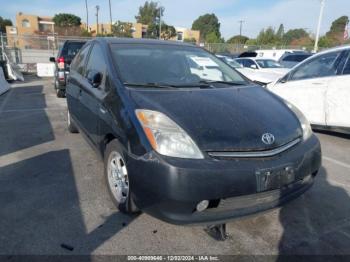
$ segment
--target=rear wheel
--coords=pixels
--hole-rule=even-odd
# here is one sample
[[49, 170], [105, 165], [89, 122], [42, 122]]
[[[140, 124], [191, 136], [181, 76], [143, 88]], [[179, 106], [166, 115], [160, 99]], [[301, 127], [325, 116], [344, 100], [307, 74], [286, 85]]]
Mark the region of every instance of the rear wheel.
[[58, 98], [64, 98], [65, 96], [65, 90], [57, 89], [56, 90], [56, 94]]
[[114, 203], [120, 211], [127, 214], [131, 214], [137, 212], [138, 210], [132, 199], [129, 180], [129, 176], [127, 166], [122, 148], [117, 140], [112, 140], [107, 146], [105, 151], [104, 164], [105, 179], [107, 183], [108, 190], [112, 199]]
[[70, 133], [79, 133], [79, 131], [76, 126], [72, 120], [72, 119], [70, 115], [69, 110], [67, 110], [67, 123], [68, 129]]

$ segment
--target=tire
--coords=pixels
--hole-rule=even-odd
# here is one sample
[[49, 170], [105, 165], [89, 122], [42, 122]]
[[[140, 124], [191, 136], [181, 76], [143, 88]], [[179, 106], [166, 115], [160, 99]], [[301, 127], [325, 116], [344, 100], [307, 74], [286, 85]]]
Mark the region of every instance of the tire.
[[64, 98], [65, 96], [65, 90], [57, 89], [56, 90], [56, 94], [58, 98]]
[[127, 164], [125, 161], [125, 153], [121, 146], [117, 140], [112, 140], [107, 146], [105, 151], [104, 158], [104, 175], [109, 194], [113, 202], [116, 206], [121, 212], [129, 215], [135, 213], [139, 211], [134, 202], [132, 198], [127, 168]]
[[76, 126], [72, 120], [71, 116], [70, 115], [69, 110], [67, 110], [67, 121], [68, 131], [71, 133], [79, 133], [79, 131]]

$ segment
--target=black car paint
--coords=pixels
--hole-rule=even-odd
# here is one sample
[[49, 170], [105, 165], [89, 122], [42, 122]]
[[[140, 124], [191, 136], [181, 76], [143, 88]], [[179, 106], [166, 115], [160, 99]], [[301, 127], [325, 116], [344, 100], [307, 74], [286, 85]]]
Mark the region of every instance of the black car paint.
[[[296, 117], [279, 98], [263, 88], [255, 86], [205, 89], [160, 90], [145, 88], [137, 89], [124, 86], [118, 76], [110, 51], [110, 43], [151, 44], [179, 45], [179, 43], [152, 40], [96, 39], [88, 43], [101, 45], [103, 52], [103, 58], [107, 65], [102, 84], [95, 89], [87, 80], [73, 69], [68, 82], [67, 95], [68, 107], [73, 120], [102, 156], [107, 143], [113, 139], [118, 139], [126, 153], [133, 199], [138, 207], [156, 217], [175, 224], [206, 223], [225, 220], [269, 209], [301, 194], [304, 190], [294, 191], [274, 201], [257, 207], [230, 211], [217, 214], [198, 213], [194, 211], [198, 201], [206, 199], [213, 201], [245, 195], [257, 196], [256, 170], [275, 167], [292, 166], [296, 169], [296, 178], [300, 180], [311, 174], [315, 175], [321, 164], [321, 153], [319, 141], [314, 135], [309, 139], [300, 143], [288, 151], [273, 157], [257, 159], [218, 159], [207, 156], [206, 151], [217, 150], [265, 150], [269, 148], [260, 141], [263, 132], [276, 132], [277, 143], [271, 146], [271, 149], [301, 136], [301, 127]], [[156, 110], [165, 113], [183, 128], [197, 144], [206, 158], [199, 160], [173, 158], [160, 155], [152, 149], [135, 114], [137, 108]]]

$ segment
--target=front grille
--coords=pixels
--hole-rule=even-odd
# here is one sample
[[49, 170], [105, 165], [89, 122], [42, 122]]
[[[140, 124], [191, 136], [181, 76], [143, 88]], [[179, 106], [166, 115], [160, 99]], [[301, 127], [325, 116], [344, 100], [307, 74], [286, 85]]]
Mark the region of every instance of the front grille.
[[221, 158], [254, 158], [271, 157], [279, 154], [289, 149], [298, 144], [301, 140], [302, 139], [298, 138], [286, 144], [274, 149], [261, 151], [244, 151], [234, 152], [230, 151], [218, 152], [208, 152], [208, 155], [212, 157]]

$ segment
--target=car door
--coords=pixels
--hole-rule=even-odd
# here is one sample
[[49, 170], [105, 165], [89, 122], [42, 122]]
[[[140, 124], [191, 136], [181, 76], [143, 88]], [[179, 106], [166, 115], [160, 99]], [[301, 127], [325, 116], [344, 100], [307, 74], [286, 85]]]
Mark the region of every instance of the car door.
[[333, 76], [337, 74], [337, 64], [340, 57], [341, 51], [335, 51], [321, 55], [320, 55], [311, 59], [292, 70], [284, 79], [270, 89], [271, 90], [296, 106], [301, 110], [312, 124], [317, 125], [326, 125], [326, 94], [329, 81]]
[[81, 50], [71, 65], [71, 72], [68, 83], [66, 91], [68, 109], [71, 116], [74, 120], [78, 126], [81, 126], [80, 119], [80, 104], [79, 100], [81, 89], [82, 82], [84, 81], [85, 68], [91, 45], [87, 44]]
[[[86, 67], [81, 87], [81, 91], [79, 97], [79, 101], [81, 108], [80, 115], [82, 126], [83, 131], [93, 143], [97, 145], [99, 138], [99, 133], [100, 113], [107, 113], [106, 109], [103, 107], [102, 102], [105, 95], [105, 85], [106, 63], [104, 53], [102, 48], [99, 43], [95, 43], [91, 49], [91, 50]], [[91, 79], [89, 79], [90, 75], [94, 74], [99, 73], [101, 77], [101, 84], [97, 87], [93, 86]]]
[[339, 73], [335, 78], [330, 79], [327, 92], [326, 99], [326, 121], [327, 125], [331, 126], [340, 127], [350, 127], [350, 64], [350, 53], [348, 50], [343, 57], [344, 65], [341, 61], [341, 65], [339, 67]]

